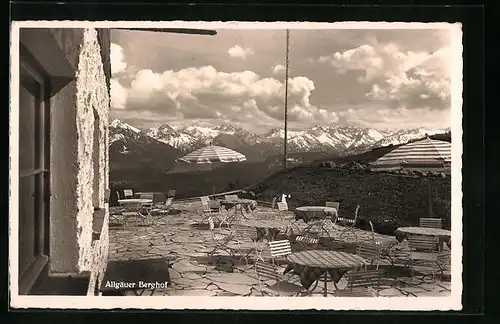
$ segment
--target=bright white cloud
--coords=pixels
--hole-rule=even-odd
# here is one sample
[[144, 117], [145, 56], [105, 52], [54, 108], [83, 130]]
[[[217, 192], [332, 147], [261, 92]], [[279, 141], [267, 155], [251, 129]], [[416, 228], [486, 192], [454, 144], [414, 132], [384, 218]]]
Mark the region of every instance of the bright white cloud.
[[255, 53], [253, 51], [251, 48], [242, 48], [241, 46], [237, 45], [235, 45], [228, 50], [228, 53], [231, 57], [236, 58], [245, 59], [249, 56]]
[[279, 64], [278, 64], [273, 67], [273, 74], [280, 74], [285, 72], [285, 67], [283, 65]]
[[111, 43], [110, 50], [110, 54], [111, 68], [112, 74], [116, 74], [122, 72], [126, 69], [127, 65], [125, 61], [123, 49], [121, 46], [114, 43]]
[[[118, 108], [125, 107], [129, 111], [149, 110], [163, 115], [178, 116], [186, 119], [205, 118], [210, 119], [225, 118], [238, 122], [245, 122], [273, 124], [280, 124], [284, 118], [284, 102], [285, 86], [284, 82], [271, 78], [263, 78], [252, 71], [235, 72], [229, 73], [218, 71], [211, 66], [196, 68], [188, 68], [175, 71], [169, 70], [162, 73], [157, 73], [150, 70], [142, 70], [137, 73], [131, 82], [130, 87], [125, 88], [113, 79], [112, 92], [113, 107]], [[310, 101], [310, 96], [315, 87], [314, 82], [306, 77], [300, 77], [289, 78], [288, 95], [288, 116], [290, 121], [306, 122], [335, 121], [337, 116], [315, 106]]]
[[328, 63], [337, 69], [341, 75], [349, 71], [358, 71], [365, 74], [357, 79], [363, 83], [371, 84], [371, 91], [365, 94], [368, 99], [378, 101], [391, 102], [397, 107], [404, 106], [409, 109], [427, 107], [439, 109], [448, 109], [450, 105], [451, 87], [451, 62], [450, 57], [451, 53], [449, 48], [442, 48], [435, 52], [421, 52], [401, 51], [397, 45], [391, 44], [364, 45], [342, 52], [338, 52], [329, 56], [321, 56], [317, 61], [321, 63]]
[[111, 108], [114, 109], [124, 109], [125, 107], [127, 92], [123, 86], [115, 79], [111, 79], [110, 83], [111, 89], [110, 88], [111, 104]]

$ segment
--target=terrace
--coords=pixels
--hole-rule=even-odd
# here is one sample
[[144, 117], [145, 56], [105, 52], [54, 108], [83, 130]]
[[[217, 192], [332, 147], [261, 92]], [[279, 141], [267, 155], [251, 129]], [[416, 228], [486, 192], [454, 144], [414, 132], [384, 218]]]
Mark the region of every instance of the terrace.
[[[110, 240], [109, 261], [136, 260], [162, 258], [171, 258], [170, 276], [172, 283], [168, 288], [151, 291], [153, 295], [176, 296], [262, 296], [257, 276], [252, 261], [246, 262], [222, 252], [211, 257], [207, 256], [213, 245], [210, 229], [206, 222], [201, 223], [203, 217], [200, 199], [190, 201], [174, 201], [168, 215], [163, 216], [155, 226], [110, 226], [109, 234]], [[409, 284], [410, 270], [401, 266], [391, 266], [387, 260], [381, 260], [380, 269], [386, 269], [386, 274], [380, 283], [379, 297], [392, 297], [449, 296], [450, 290], [449, 273], [442, 277], [437, 275], [434, 284], [429, 277], [424, 280], [419, 272], [425, 273], [425, 267], [415, 267], [415, 275]], [[335, 240], [320, 244], [318, 248], [326, 250], [335, 250], [356, 253], [356, 246], [354, 240], [367, 242], [372, 239], [372, 232], [356, 229], [356, 239], [345, 239], [341, 242], [335, 239], [339, 237], [343, 228], [328, 221], [326, 227], [329, 234]], [[394, 237], [374, 233], [376, 240], [386, 243], [396, 242]], [[252, 213], [272, 214], [276, 210], [260, 205]], [[323, 282], [311, 290], [310, 296], [323, 296]], [[300, 285], [300, 277], [292, 273], [287, 281]], [[333, 293], [336, 289], [332, 283], [328, 281], [327, 286], [328, 294]], [[342, 278], [337, 285], [340, 290], [346, 286], [346, 279]], [[292, 243], [292, 253], [303, 249], [296, 243]], [[273, 285], [272, 281], [264, 281], [261, 286], [266, 287]], [[308, 225], [299, 220], [298, 228], [303, 229]], [[235, 225], [230, 228], [220, 230], [229, 232], [234, 230]], [[405, 245], [405, 240], [397, 246]]]

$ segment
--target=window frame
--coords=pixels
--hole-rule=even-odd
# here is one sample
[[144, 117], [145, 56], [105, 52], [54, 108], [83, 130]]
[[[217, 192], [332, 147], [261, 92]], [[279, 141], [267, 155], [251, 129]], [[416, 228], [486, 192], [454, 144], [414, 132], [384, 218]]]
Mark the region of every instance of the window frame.
[[[22, 55], [20, 58], [19, 74], [20, 78], [20, 88], [25, 81], [33, 83], [36, 89], [32, 89], [25, 87], [34, 97], [37, 102], [37, 109], [34, 113], [35, 128], [33, 133], [34, 139], [35, 163], [34, 168], [26, 170], [19, 170], [19, 181], [31, 177], [35, 177], [35, 194], [40, 196], [35, 202], [34, 210], [35, 214], [34, 233], [27, 233], [35, 236], [34, 242], [34, 253], [33, 260], [25, 267], [21, 270], [18, 253], [18, 262], [19, 266], [18, 273], [18, 284], [19, 294], [29, 294], [31, 289], [46, 267], [49, 260], [49, 230], [50, 208], [50, 162], [49, 158], [50, 150], [49, 142], [50, 136], [50, 112], [49, 107], [50, 80], [34, 59], [28, 55]], [[17, 112], [20, 113], [21, 106]], [[23, 54], [28, 54], [26, 50]]]

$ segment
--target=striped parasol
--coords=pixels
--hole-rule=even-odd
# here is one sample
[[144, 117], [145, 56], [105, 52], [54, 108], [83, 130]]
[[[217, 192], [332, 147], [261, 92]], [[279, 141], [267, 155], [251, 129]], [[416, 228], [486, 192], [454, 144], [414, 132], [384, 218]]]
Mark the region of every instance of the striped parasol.
[[434, 140], [427, 138], [415, 142], [400, 146], [372, 163], [372, 169], [375, 171], [380, 171], [400, 169], [410, 169], [426, 171], [439, 170], [449, 167], [451, 160], [451, 143], [444, 141]]
[[[178, 162], [190, 163], [199, 164], [211, 164], [213, 169], [214, 164], [219, 163], [234, 163], [246, 161], [246, 157], [240, 153], [225, 147], [210, 145], [194, 151], [176, 160]], [[215, 197], [215, 183], [213, 186], [214, 199]]]
[[240, 153], [225, 147], [211, 145], [199, 149], [192, 152], [183, 157], [178, 159], [179, 162], [194, 163], [200, 164], [217, 163], [217, 162], [226, 163], [241, 162], [246, 160], [246, 157]]

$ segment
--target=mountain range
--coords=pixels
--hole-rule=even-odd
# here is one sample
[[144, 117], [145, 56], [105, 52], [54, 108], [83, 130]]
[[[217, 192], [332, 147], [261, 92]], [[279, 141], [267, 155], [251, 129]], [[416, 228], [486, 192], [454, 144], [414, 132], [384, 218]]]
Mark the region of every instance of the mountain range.
[[[283, 151], [284, 130], [280, 128], [272, 129], [264, 134], [256, 134], [239, 127], [229, 124], [222, 124], [211, 127], [199, 125], [192, 125], [185, 127], [173, 127], [166, 124], [155, 128], [141, 129], [116, 119], [109, 124], [110, 134], [110, 154], [112, 167], [121, 167], [123, 163], [130, 164], [130, 158], [144, 165], [160, 166], [169, 169], [173, 164], [175, 159], [193, 150], [210, 144], [228, 147], [245, 155], [250, 162], [263, 161], [271, 157], [281, 155]], [[290, 154], [302, 154], [307, 152], [341, 155], [356, 154], [378, 147], [400, 144], [429, 135], [450, 132], [450, 128], [444, 129], [432, 129], [420, 128], [400, 130], [383, 130], [353, 126], [343, 126], [331, 124], [313, 126], [304, 130], [288, 130], [287, 139], [287, 149]]]

